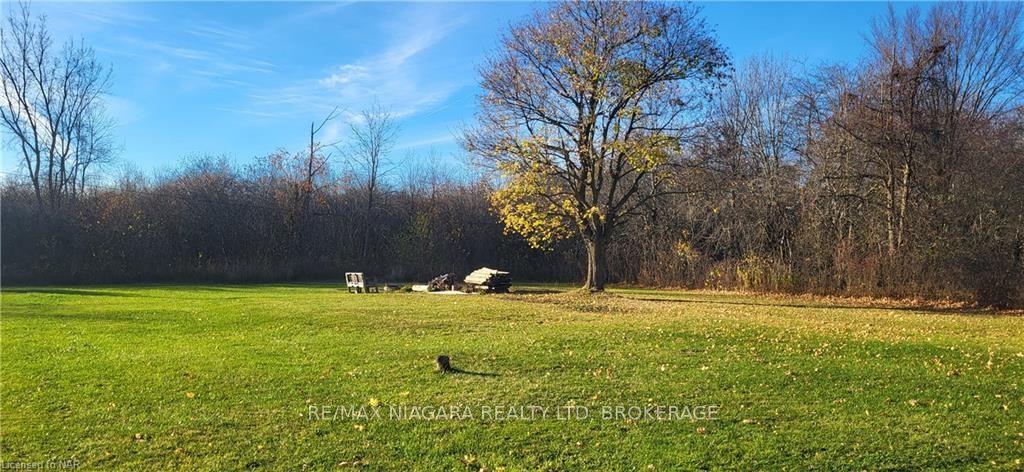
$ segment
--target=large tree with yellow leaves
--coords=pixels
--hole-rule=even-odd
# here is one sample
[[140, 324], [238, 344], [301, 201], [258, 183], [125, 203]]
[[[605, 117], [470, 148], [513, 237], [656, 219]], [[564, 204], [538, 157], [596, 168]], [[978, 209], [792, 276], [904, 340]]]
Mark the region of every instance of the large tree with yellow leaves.
[[681, 141], [693, 127], [696, 109], [728, 67], [728, 58], [693, 6], [640, 2], [598, 2], [576, 1], [554, 4], [512, 29], [503, 42], [503, 47], [482, 67], [482, 94], [476, 126], [467, 131], [462, 142], [469, 151], [500, 174], [501, 185], [492, 196], [492, 204], [508, 230], [521, 234], [535, 247], [549, 246], [553, 241], [578, 235], [586, 244], [589, 262], [584, 289], [603, 290], [607, 276], [607, 246], [618, 228], [645, 205], [677, 188], [672, 181], [681, 158]]

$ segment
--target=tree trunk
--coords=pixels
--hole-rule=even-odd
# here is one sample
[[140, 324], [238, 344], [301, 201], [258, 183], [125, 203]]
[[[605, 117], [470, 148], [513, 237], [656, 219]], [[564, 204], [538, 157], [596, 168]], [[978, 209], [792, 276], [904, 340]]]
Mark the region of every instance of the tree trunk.
[[591, 291], [604, 291], [607, 273], [606, 240], [600, 236], [594, 236], [586, 241], [587, 253], [587, 274], [583, 289]]
[[371, 237], [373, 233], [373, 227], [375, 222], [373, 219], [374, 199], [375, 185], [375, 176], [369, 177], [374, 179], [369, 185], [367, 189], [368, 190], [365, 214], [364, 223], [364, 229], [361, 253], [361, 257], [364, 265], [369, 265], [369, 250]]

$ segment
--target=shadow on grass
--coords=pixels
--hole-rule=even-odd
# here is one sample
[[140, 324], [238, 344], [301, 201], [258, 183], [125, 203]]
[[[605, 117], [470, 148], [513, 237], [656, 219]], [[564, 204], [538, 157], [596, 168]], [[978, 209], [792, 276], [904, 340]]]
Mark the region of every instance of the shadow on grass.
[[515, 295], [536, 295], [551, 294], [562, 293], [565, 291], [559, 290], [546, 288], [532, 287], [523, 287], [521, 288], [515, 288], [508, 294]]
[[10, 293], [36, 294], [78, 295], [83, 296], [124, 297], [144, 297], [144, 295], [120, 291], [118, 292], [109, 292], [93, 290], [79, 289], [49, 288], [5, 288], [3, 292]]
[[444, 374], [456, 374], [476, 376], [485, 377], [496, 377], [500, 375], [498, 373], [480, 372], [466, 370], [458, 368], [452, 367]]
[[124, 312], [111, 313], [113, 312], [85, 313], [70, 310], [64, 311], [58, 311], [42, 310], [38, 311], [28, 310], [20, 311], [5, 312], [2, 317], [13, 320], [18, 319], [38, 321], [51, 321], [64, 323], [71, 322], [132, 323], [136, 328], [156, 322], [165, 323], [176, 323], [175, 319], [150, 315], [140, 315]]

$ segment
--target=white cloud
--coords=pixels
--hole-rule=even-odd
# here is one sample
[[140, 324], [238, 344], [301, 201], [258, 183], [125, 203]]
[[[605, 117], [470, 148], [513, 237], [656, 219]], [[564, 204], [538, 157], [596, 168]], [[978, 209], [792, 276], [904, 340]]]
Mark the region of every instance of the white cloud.
[[315, 3], [314, 6], [300, 10], [293, 14], [280, 18], [273, 27], [280, 28], [286, 28], [296, 23], [307, 20], [311, 18], [321, 18], [332, 14], [341, 9], [343, 9], [354, 3], [354, 1], [334, 1], [326, 3]]
[[214, 44], [223, 49], [239, 50], [240, 51], [252, 49], [252, 45], [251, 36], [246, 32], [228, 27], [220, 24], [207, 22], [208, 23], [197, 24], [185, 29], [188, 34], [207, 42]]
[[320, 136], [320, 142], [327, 144], [332, 144], [338, 142], [343, 137], [345, 129], [343, 124], [336, 120], [334, 120], [326, 124]]
[[401, 18], [393, 25], [394, 32], [385, 36], [397, 38], [380, 51], [333, 67], [325, 71], [323, 76], [297, 80], [278, 88], [254, 92], [250, 96], [250, 108], [263, 112], [272, 111], [278, 115], [327, 113], [337, 105], [346, 108], [345, 119], [350, 123], [358, 120], [359, 110], [367, 108], [376, 100], [391, 110], [393, 116], [399, 119], [417, 114], [444, 102], [449, 96], [466, 84], [464, 77], [457, 80], [446, 79], [421, 58], [423, 53], [436, 45], [467, 20], [463, 17], [445, 17], [441, 11], [435, 8], [427, 10], [416, 9], [406, 18]]
[[448, 133], [415, 141], [405, 143], [395, 148], [396, 151], [428, 147], [435, 145], [452, 143], [456, 139], [454, 133]]
[[333, 87], [346, 85], [353, 82], [369, 79], [371, 76], [369, 68], [365, 66], [352, 64], [348, 64], [340, 66], [338, 72], [331, 75], [318, 81], [321, 86], [328, 87]]
[[143, 110], [134, 102], [125, 98], [112, 95], [106, 95], [103, 100], [110, 116], [114, 118], [115, 122], [119, 125], [126, 125], [134, 123], [140, 120], [144, 114]]
[[81, 2], [61, 4], [59, 8], [63, 12], [68, 13], [82, 20], [103, 25], [109, 25], [124, 26], [128, 24], [135, 25], [149, 24], [155, 21], [151, 16], [141, 13], [132, 5], [120, 3]]
[[246, 115], [263, 118], [267, 118], [275, 116], [273, 113], [267, 112], [261, 112], [253, 110], [245, 109], [241, 109], [225, 107], [215, 107], [214, 110], [219, 111], [235, 114], [239, 114]]
[[236, 86], [242, 83], [237, 80], [238, 74], [271, 74], [277, 71], [275, 65], [269, 62], [253, 58], [217, 47], [200, 49], [195, 47], [187, 47], [163, 41], [147, 40], [134, 37], [123, 37], [120, 41], [125, 47], [118, 49], [96, 49], [104, 53], [121, 55], [147, 62], [155, 72], [180, 72], [192, 77], [201, 76], [210, 81], [212, 85], [221, 85]]

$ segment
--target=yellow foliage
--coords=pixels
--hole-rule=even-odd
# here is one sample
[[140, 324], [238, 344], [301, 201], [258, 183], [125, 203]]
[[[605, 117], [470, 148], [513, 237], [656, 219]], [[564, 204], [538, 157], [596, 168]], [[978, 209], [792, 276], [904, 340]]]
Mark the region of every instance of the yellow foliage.
[[685, 240], [681, 240], [676, 243], [675, 248], [676, 254], [687, 263], [692, 263], [700, 257], [700, 253]]
[[627, 141], [617, 141], [608, 145], [615, 152], [623, 154], [630, 166], [640, 171], [649, 172], [667, 163], [671, 154], [678, 151], [678, 141], [666, 135], [657, 134], [638, 138], [634, 138]]
[[492, 206], [504, 224], [505, 233], [514, 232], [523, 236], [533, 248], [549, 248], [555, 241], [571, 237], [573, 233], [573, 227], [567, 215], [572, 215], [574, 207], [572, 200], [564, 199], [555, 204], [542, 196], [555, 194], [556, 190], [544, 181], [543, 174], [527, 171], [511, 175], [507, 184], [493, 193], [491, 199]]

